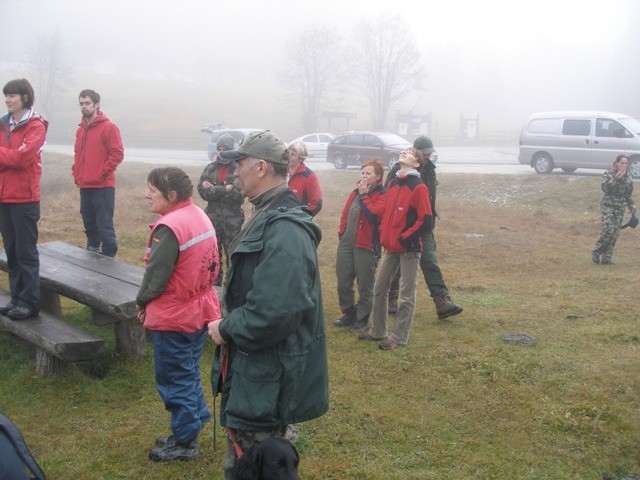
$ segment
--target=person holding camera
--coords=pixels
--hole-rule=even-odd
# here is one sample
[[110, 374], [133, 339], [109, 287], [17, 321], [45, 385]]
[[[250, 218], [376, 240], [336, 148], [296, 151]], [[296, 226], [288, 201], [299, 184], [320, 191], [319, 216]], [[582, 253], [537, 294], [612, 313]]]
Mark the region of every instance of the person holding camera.
[[601, 202], [601, 218], [602, 224], [600, 236], [592, 252], [592, 259], [595, 264], [613, 265], [612, 259], [613, 251], [621, 228], [626, 205], [632, 213], [632, 220], [636, 217], [637, 209], [632, 199], [633, 189], [633, 183], [628, 171], [629, 158], [622, 153], [616, 159], [611, 168], [604, 173], [601, 188], [604, 193]]

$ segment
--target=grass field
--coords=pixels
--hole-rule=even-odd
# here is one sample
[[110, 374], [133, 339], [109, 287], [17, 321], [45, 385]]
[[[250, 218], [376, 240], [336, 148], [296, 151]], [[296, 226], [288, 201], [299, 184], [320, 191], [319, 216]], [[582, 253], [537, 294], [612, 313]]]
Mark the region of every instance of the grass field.
[[[320, 419], [302, 425], [296, 445], [301, 454], [301, 479], [621, 479], [629, 473], [640, 474], [640, 308], [637, 289], [640, 279], [640, 248], [637, 231], [625, 230], [620, 235], [612, 267], [592, 264], [589, 254], [599, 232], [599, 177], [441, 174], [438, 199], [440, 217], [436, 229], [439, 262], [454, 300], [465, 308], [461, 315], [439, 322], [424, 282], [419, 281], [417, 311], [408, 346], [387, 353], [331, 325], [339, 316], [334, 265], [339, 214], [359, 172], [319, 171], [325, 206], [317, 218], [325, 236], [318, 251], [322, 273], [330, 368], [330, 411]], [[88, 308], [69, 301], [62, 305], [67, 319], [105, 337], [108, 346], [99, 360], [74, 367], [46, 379], [35, 375], [32, 348], [6, 333], [0, 332], [0, 409], [20, 427], [36, 457], [50, 479], [221, 479], [224, 437], [210, 427], [201, 434], [202, 457], [189, 463], [155, 464], [146, 458], [156, 436], [168, 432], [168, 418], [155, 389], [151, 351], [142, 361], [131, 361], [116, 354], [112, 329], [90, 325]], [[84, 244], [77, 192], [70, 178], [70, 159], [49, 154], [45, 160], [40, 242], [61, 240], [78, 245]], [[151, 215], [143, 198], [149, 165], [123, 164], [118, 172], [116, 225], [120, 247], [119, 258], [141, 265]], [[202, 371], [209, 406], [214, 406], [208, 380], [213, 349], [210, 343], [204, 352]], [[502, 342], [502, 334], [523, 333], [537, 340], [534, 346], [514, 346]], [[187, 168], [195, 183], [202, 168]], [[0, 279], [6, 289], [5, 274]]]

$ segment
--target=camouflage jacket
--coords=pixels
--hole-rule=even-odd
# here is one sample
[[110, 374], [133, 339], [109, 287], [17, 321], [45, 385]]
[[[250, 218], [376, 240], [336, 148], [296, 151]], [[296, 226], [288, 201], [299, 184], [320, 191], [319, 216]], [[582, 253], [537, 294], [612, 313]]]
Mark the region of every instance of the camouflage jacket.
[[609, 170], [604, 173], [601, 188], [604, 193], [601, 202], [601, 206], [613, 208], [622, 208], [626, 205], [633, 214], [636, 214], [637, 209], [632, 198], [633, 190], [633, 183], [628, 174], [624, 175], [620, 180], [616, 178], [617, 171]]
[[[234, 174], [236, 166], [234, 162], [229, 166], [226, 178], [223, 182], [219, 180], [219, 167], [221, 166], [218, 161], [214, 161], [206, 166], [197, 184], [197, 189], [202, 199], [208, 202], [205, 212], [210, 213], [217, 211], [224, 210], [228, 212], [240, 211], [244, 200], [239, 188], [235, 187], [231, 190], [227, 190], [227, 185], [233, 185], [235, 178]], [[206, 188], [202, 185], [204, 181], [209, 181], [213, 186]]]

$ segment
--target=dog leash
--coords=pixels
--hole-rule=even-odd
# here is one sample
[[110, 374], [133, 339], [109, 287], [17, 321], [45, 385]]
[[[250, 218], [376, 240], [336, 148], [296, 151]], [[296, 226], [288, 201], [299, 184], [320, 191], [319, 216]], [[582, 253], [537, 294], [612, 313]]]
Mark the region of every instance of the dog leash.
[[[224, 385], [227, 376], [228, 368], [228, 361], [229, 357], [224, 346], [220, 345], [221, 361], [221, 370], [222, 384]], [[241, 447], [237, 441], [235, 433], [231, 428], [227, 427], [223, 427], [229, 436], [232, 442], [236, 455], [238, 459], [243, 456], [243, 452]], [[215, 421], [214, 423], [214, 450], [215, 448]], [[216, 418], [215, 415], [215, 398], [214, 401], [214, 418]]]

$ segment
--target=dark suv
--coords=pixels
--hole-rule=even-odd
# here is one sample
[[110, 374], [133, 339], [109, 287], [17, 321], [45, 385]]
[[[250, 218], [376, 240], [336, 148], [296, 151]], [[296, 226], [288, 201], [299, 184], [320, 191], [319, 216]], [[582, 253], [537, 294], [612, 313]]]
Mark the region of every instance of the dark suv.
[[397, 163], [399, 155], [402, 151], [412, 146], [412, 144], [400, 136], [387, 132], [378, 132], [362, 131], [360, 132], [350, 132], [344, 133], [336, 137], [328, 144], [326, 160], [334, 165], [336, 169], [343, 169], [351, 165], [359, 166], [362, 162], [372, 158], [379, 158], [383, 160], [386, 166], [390, 168]]

